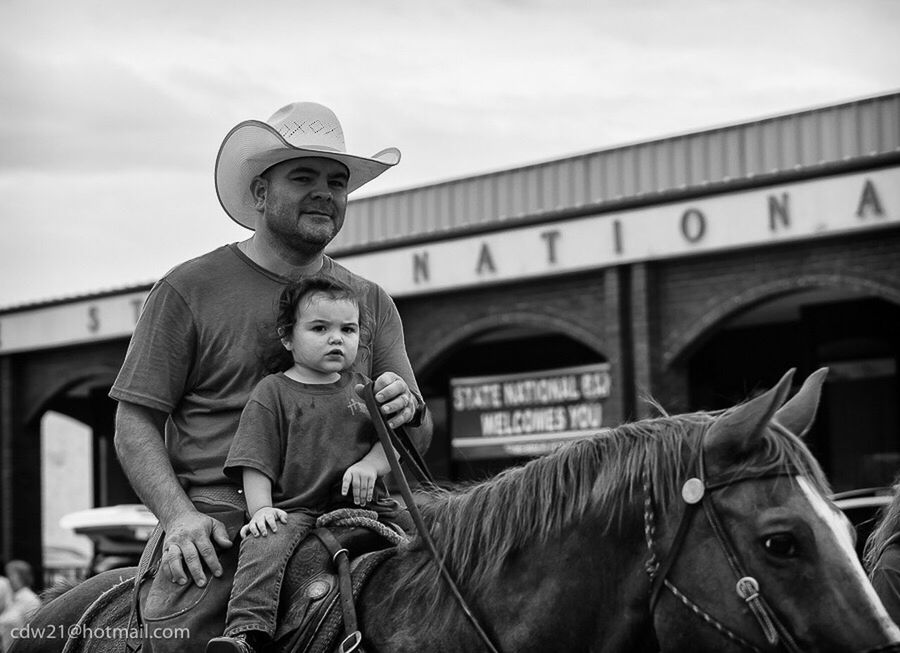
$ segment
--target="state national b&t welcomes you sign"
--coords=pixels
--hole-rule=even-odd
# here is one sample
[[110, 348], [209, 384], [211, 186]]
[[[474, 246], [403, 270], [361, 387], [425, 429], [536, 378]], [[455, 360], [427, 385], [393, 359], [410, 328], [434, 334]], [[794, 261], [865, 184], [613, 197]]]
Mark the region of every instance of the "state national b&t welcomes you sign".
[[451, 433], [453, 457], [460, 460], [539, 455], [550, 451], [561, 443], [599, 432], [603, 423], [603, 405], [610, 393], [611, 380], [608, 362], [589, 365], [510, 375], [451, 379], [452, 404], [451, 419]]

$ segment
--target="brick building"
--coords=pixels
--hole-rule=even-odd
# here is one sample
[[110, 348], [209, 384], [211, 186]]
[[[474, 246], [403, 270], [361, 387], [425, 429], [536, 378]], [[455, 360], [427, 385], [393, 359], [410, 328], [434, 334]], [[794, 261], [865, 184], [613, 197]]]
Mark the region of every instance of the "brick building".
[[[798, 368], [798, 379], [825, 364], [831, 368], [817, 425], [808, 440], [837, 490], [887, 483], [900, 467], [900, 143], [900, 92], [651, 141], [351, 201], [345, 226], [330, 252], [348, 267], [382, 284], [395, 297], [404, 321], [409, 353], [437, 425], [429, 460], [439, 475], [457, 480], [477, 478], [595, 429], [651, 414], [649, 395], [671, 412], [725, 407], [771, 385], [790, 367]], [[50, 409], [76, 417], [94, 429], [95, 504], [104, 505], [133, 499], [115, 461], [111, 443], [114, 404], [105, 397], [123, 355], [147, 286], [0, 310], [0, 556], [34, 558], [41, 531], [28, 516], [41, 512], [31, 489], [39, 482], [40, 416]]]

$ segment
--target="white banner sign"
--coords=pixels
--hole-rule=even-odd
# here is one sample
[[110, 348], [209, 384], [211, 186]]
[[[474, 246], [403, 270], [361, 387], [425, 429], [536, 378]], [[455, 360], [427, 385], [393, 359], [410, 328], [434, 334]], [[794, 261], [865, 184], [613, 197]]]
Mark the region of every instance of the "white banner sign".
[[801, 239], [819, 238], [877, 228], [896, 227], [900, 222], [900, 167], [701, 198], [695, 200], [603, 214], [505, 230], [486, 234], [342, 257], [340, 262], [355, 272], [380, 283], [394, 296], [412, 295], [469, 286], [547, 276], [640, 261], [709, 253], [722, 250], [773, 245]]
[[29, 309], [0, 316], [0, 353], [50, 348], [121, 337], [129, 337], [133, 331], [142, 306], [149, 291], [146, 291]]
[[[574, 272], [639, 261], [703, 254], [724, 250], [772, 245], [876, 229], [895, 228], [900, 224], [900, 167], [896, 167], [678, 202], [502, 230], [486, 234], [339, 257], [340, 262], [353, 271], [381, 284], [391, 295], [397, 297]], [[130, 335], [146, 293], [131, 293], [123, 295], [13, 311], [0, 316], [0, 353], [39, 349]]]

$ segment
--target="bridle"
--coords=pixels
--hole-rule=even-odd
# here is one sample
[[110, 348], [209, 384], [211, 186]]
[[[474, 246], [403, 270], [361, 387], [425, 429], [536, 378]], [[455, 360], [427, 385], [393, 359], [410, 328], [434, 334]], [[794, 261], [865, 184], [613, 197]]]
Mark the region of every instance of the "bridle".
[[[706, 479], [703, 448], [703, 435], [694, 459], [693, 474], [682, 484], [681, 497], [685, 505], [673, 542], [663, 560], [659, 562], [654, 548], [655, 522], [649, 474], [646, 464], [643, 471], [644, 511], [644, 534], [649, 554], [645, 569], [651, 582], [649, 608], [651, 619], [663, 586], [696, 615], [722, 635], [747, 650], [762, 653], [761, 649], [725, 625], [691, 599], [667, 577], [681, 549], [695, 513], [702, 508], [721, 548], [736, 578], [735, 591], [738, 597], [744, 600], [757, 622], [768, 644], [791, 653], [801, 653], [800, 649], [787, 627], [777, 616], [761, 594], [758, 581], [746, 572], [735, 547], [712, 500], [711, 492], [749, 481], [786, 476], [803, 475], [799, 470], [787, 468], [775, 472], [740, 475], [719, 480]], [[888, 644], [867, 650], [865, 653], [900, 652], [900, 644]], [[778, 430], [790, 431], [775, 421], [770, 424]]]
[[778, 646], [791, 653], [800, 653], [800, 649], [787, 629], [768, 604], [760, 592], [758, 581], [746, 571], [711, 497], [712, 492], [748, 481], [783, 476], [795, 476], [800, 472], [791, 469], [763, 474], [751, 474], [710, 481], [706, 477], [702, 435], [693, 465], [693, 474], [682, 484], [681, 495], [685, 507], [671, 546], [662, 561], [658, 560], [654, 546], [655, 520], [648, 468], [643, 469], [644, 511], [644, 534], [649, 554], [645, 567], [651, 583], [649, 607], [651, 618], [663, 586], [701, 619], [724, 636], [747, 650], [762, 653], [761, 649], [738, 634], [706, 611], [669, 580], [668, 575], [679, 554], [695, 514], [702, 508], [717, 540], [736, 578], [735, 590], [738, 597], [744, 600], [757, 622], [768, 644]]

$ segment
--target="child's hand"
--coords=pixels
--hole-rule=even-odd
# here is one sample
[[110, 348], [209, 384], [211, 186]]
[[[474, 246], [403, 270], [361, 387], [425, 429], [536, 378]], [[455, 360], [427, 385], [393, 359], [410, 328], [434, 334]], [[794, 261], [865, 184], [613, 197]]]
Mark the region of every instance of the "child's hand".
[[341, 492], [342, 495], [347, 495], [352, 484], [354, 503], [361, 506], [366, 504], [373, 499], [374, 489], [377, 478], [377, 470], [373, 464], [365, 460], [361, 460], [348, 468], [343, 476]]
[[241, 537], [247, 537], [249, 533], [256, 537], [262, 536], [266, 538], [269, 528], [273, 533], [277, 532], [277, 522], [287, 523], [287, 513], [283, 510], [269, 506], [265, 506], [257, 510], [251, 518], [250, 522], [243, 526], [240, 531]]

